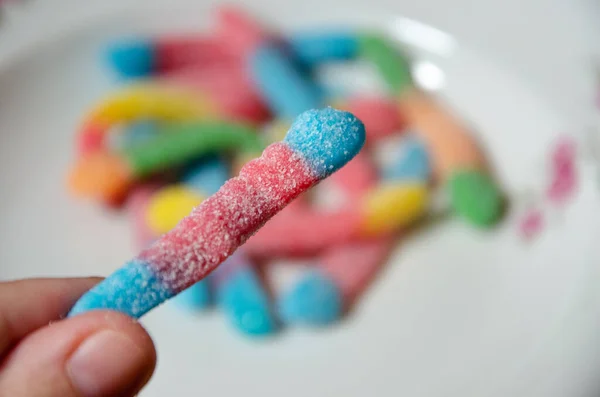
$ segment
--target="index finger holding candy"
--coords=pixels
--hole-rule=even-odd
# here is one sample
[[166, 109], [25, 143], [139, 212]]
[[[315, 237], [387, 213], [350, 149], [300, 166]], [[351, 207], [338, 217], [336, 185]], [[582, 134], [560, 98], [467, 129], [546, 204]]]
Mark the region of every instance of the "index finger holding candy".
[[273, 144], [266, 148], [261, 157], [250, 162], [243, 167], [238, 176], [229, 180], [220, 190], [197, 207], [172, 230], [87, 293], [76, 303], [68, 316], [72, 316], [92, 310], [109, 309], [122, 312], [137, 319], [147, 312], [205, 277], [230, 255], [266, 222], [299, 195], [339, 169], [358, 153], [364, 144], [365, 132], [362, 122], [349, 113], [328, 108], [321, 110], [312, 110], [302, 113], [293, 124], [284, 141]]

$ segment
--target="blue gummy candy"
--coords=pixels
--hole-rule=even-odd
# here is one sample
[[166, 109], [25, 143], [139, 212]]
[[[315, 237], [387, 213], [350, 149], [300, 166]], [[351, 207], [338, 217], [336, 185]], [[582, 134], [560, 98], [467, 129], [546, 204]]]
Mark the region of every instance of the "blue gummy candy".
[[293, 289], [283, 296], [278, 305], [280, 317], [285, 324], [299, 324], [319, 326], [327, 325], [335, 322], [343, 315], [343, 305], [341, 293], [332, 280], [318, 271], [311, 271], [294, 286]]
[[119, 76], [127, 78], [139, 78], [151, 76], [154, 70], [156, 59], [155, 47], [151, 41], [143, 38], [134, 38], [126, 40], [120, 41], [111, 45], [107, 51], [107, 59], [110, 66], [117, 72]]
[[345, 61], [355, 59], [358, 55], [358, 38], [354, 33], [339, 31], [341, 32], [305, 33], [296, 34], [289, 39], [289, 43], [290, 51], [301, 64], [311, 68], [315, 67], [328, 62]]
[[311, 109], [321, 107], [323, 102], [321, 91], [313, 80], [296, 65], [289, 58], [280, 48], [272, 44], [268, 44], [257, 48], [250, 58], [250, 69], [254, 82], [271, 109], [280, 119], [291, 120], [302, 112]]
[[319, 178], [324, 178], [337, 170], [344, 165], [358, 153], [364, 144], [365, 138], [365, 131], [363, 123], [351, 113], [330, 108], [319, 110], [308, 110], [297, 117], [287, 134], [284, 141], [295, 151], [300, 153]]
[[424, 144], [419, 140], [413, 137], [403, 139], [397, 151], [397, 156], [391, 164], [383, 169], [383, 179], [387, 181], [410, 181], [427, 183], [431, 174], [431, 167], [429, 155]]
[[206, 196], [210, 196], [217, 192], [220, 188], [229, 178], [229, 168], [227, 164], [222, 158], [216, 157], [210, 157], [192, 166], [184, 173], [183, 182], [188, 186]]
[[276, 324], [271, 311], [268, 294], [267, 294], [254, 271], [251, 267], [244, 266], [233, 270], [228, 276], [227, 279], [222, 281], [217, 288], [217, 301], [236, 328], [242, 332], [249, 335], [264, 335], [272, 333], [276, 330]]
[[182, 309], [194, 311], [204, 309], [210, 305], [211, 301], [210, 285], [207, 279], [203, 279], [177, 295], [171, 300]]

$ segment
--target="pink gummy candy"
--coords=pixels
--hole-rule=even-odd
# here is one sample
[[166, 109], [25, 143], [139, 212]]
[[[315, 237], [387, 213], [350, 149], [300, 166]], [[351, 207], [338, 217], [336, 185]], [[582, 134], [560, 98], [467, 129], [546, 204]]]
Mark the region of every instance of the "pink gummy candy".
[[259, 123], [266, 121], [270, 116], [268, 108], [245, 73], [245, 69], [240, 62], [232, 61], [232, 62], [216, 65], [207, 64], [203, 65], [197, 65], [168, 73], [163, 77], [167, 81], [189, 87], [193, 87], [203, 92], [207, 92], [220, 109], [222, 115], [238, 120]]
[[577, 182], [575, 162], [575, 144], [570, 140], [566, 139], [559, 142], [551, 156], [552, 178], [551, 183], [547, 191], [547, 195], [549, 200], [556, 203], [562, 203], [571, 196], [576, 188]]
[[156, 69], [159, 74], [166, 73], [183, 68], [196, 65], [212, 65], [217, 66], [231, 63], [237, 57], [222, 46], [220, 41], [215, 38], [199, 36], [195, 37], [186, 36], [184, 37], [158, 37], [155, 44], [156, 48]]
[[384, 98], [372, 97], [355, 97], [349, 99], [345, 106], [348, 111], [356, 115], [365, 125], [367, 139], [367, 143], [372, 143], [382, 138], [397, 132], [401, 132], [405, 127], [406, 123], [401, 116], [398, 105], [396, 101]]
[[374, 278], [385, 262], [394, 245], [394, 239], [390, 237], [380, 237], [375, 239], [369, 240], [358, 241], [331, 248], [320, 259], [319, 265], [324, 272], [329, 275], [341, 292], [346, 306], [350, 306], [355, 301]]
[[104, 145], [104, 126], [94, 123], [86, 123], [78, 134], [76, 138], [76, 150], [79, 155], [83, 155], [91, 153], [100, 150]]
[[216, 14], [217, 25], [216, 28], [216, 36], [220, 39], [223, 46], [232, 52], [238, 54], [243, 58], [245, 58], [254, 51], [257, 46], [269, 39], [270, 35], [259, 23], [241, 10], [232, 6], [222, 6], [217, 9]]
[[309, 209], [303, 210], [296, 207], [294, 212], [283, 211], [275, 217], [252, 237], [248, 241], [244, 247], [249, 255], [258, 258], [281, 257], [302, 257], [317, 254], [334, 244], [341, 244], [353, 239], [357, 232], [358, 226], [362, 220], [360, 215], [357, 211], [349, 209], [331, 213], [314, 211]]
[[536, 236], [542, 229], [544, 225], [544, 220], [541, 211], [537, 210], [530, 210], [525, 216], [522, 220], [519, 225], [519, 231], [522, 237], [528, 240]]
[[333, 184], [343, 191], [349, 202], [353, 204], [365, 194], [369, 190], [377, 184], [378, 178], [377, 171], [368, 154], [362, 151], [336, 173], [332, 175], [326, 183]]
[[147, 246], [158, 237], [148, 226], [146, 220], [146, 212], [150, 199], [156, 191], [160, 188], [160, 184], [146, 184], [135, 188], [130, 195], [127, 205], [130, 213], [135, 244], [137, 248], [141, 250]]

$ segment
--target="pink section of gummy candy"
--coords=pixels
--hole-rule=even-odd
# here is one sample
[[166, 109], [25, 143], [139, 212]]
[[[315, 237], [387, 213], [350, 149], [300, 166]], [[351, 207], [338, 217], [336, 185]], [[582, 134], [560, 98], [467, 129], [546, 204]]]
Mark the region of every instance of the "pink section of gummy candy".
[[356, 97], [348, 100], [346, 105], [346, 109], [360, 119], [365, 124], [367, 142], [372, 143], [388, 135], [402, 131], [406, 125], [400, 114], [398, 105], [394, 101], [383, 98], [371, 97]]
[[239, 55], [243, 58], [245, 58], [254, 51], [256, 47], [269, 38], [270, 34], [263, 28], [259, 22], [255, 20], [238, 8], [231, 6], [222, 6], [217, 9], [216, 14], [217, 25], [216, 28], [216, 34], [220, 39], [224, 47]]
[[155, 43], [156, 59], [157, 64], [156, 69], [159, 74], [166, 73], [191, 66], [200, 65], [213, 65], [215, 66], [227, 64], [238, 58], [223, 47], [220, 41], [215, 38], [201, 36], [193, 37], [188, 36], [182, 37], [172, 36], [158, 38]]
[[266, 222], [292, 200], [318, 181], [302, 158], [283, 143], [277, 143], [267, 147], [260, 158], [251, 161], [242, 168], [238, 177], [232, 178], [223, 185], [220, 190], [197, 207], [172, 230], [163, 236], [154, 244], [140, 253], [139, 259], [148, 263], [168, 287], [175, 292], [180, 291], [205, 277], [220, 263], [230, 255]]
[[386, 260], [393, 247], [393, 239], [388, 237], [355, 242], [332, 248], [321, 257], [320, 262], [320, 266], [325, 273], [329, 275], [341, 291], [346, 304], [351, 304], [363, 291], [374, 278]]

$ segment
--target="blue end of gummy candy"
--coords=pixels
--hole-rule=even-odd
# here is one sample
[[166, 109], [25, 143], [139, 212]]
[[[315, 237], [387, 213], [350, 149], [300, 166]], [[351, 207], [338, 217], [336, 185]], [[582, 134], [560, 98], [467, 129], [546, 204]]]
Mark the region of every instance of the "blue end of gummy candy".
[[271, 334], [276, 330], [276, 324], [271, 311], [268, 294], [265, 291], [253, 269], [249, 267], [241, 267], [233, 271], [219, 286], [217, 292], [217, 298], [220, 305], [235, 327], [243, 333], [256, 336]]
[[107, 51], [107, 59], [110, 65], [121, 77], [130, 78], [139, 78], [151, 76], [154, 71], [156, 53], [153, 44], [150, 40], [133, 38], [132, 39], [120, 41], [111, 45]]
[[357, 57], [359, 48], [357, 36], [354, 33], [340, 31], [339, 32], [305, 33], [296, 34], [289, 39], [289, 45], [290, 51], [297, 60], [303, 65], [312, 68], [330, 62], [351, 60]]
[[93, 310], [112, 310], [121, 312], [133, 318], [138, 318], [174, 295], [155, 275], [146, 263], [139, 261], [132, 261], [116, 271], [85, 294], [79, 299], [68, 315], [70, 317]]
[[316, 84], [298, 65], [294, 64], [284, 51], [274, 44], [267, 44], [256, 49], [250, 58], [250, 71], [254, 82], [271, 109], [280, 119], [291, 120], [302, 112], [311, 109], [321, 107], [323, 103], [321, 92]]
[[171, 300], [179, 307], [186, 310], [195, 311], [203, 309], [209, 306], [211, 302], [210, 286], [207, 279], [203, 279], [177, 295]]
[[324, 178], [336, 171], [343, 166], [359, 152], [365, 141], [365, 129], [363, 123], [351, 113], [330, 108], [318, 110], [309, 110], [299, 115], [293, 123], [284, 140], [289, 145], [291, 149], [301, 154], [318, 178]]
[[296, 285], [293, 289], [283, 296], [279, 304], [279, 311], [282, 321], [286, 324], [299, 324], [319, 326], [324, 326], [335, 322], [343, 315], [343, 304], [341, 295], [339, 290], [331, 279], [317, 271], [312, 271]]
[[431, 174], [431, 166], [428, 153], [424, 144], [416, 138], [411, 137], [404, 138], [396, 152], [397, 156], [391, 164], [383, 170], [383, 179], [387, 181], [410, 181], [426, 183], [429, 179]]
[[216, 157], [210, 157], [190, 167], [185, 173], [183, 177], [183, 182], [188, 186], [202, 194], [208, 196], [212, 195], [217, 192], [220, 188], [229, 178], [229, 168], [227, 164], [222, 158]]

